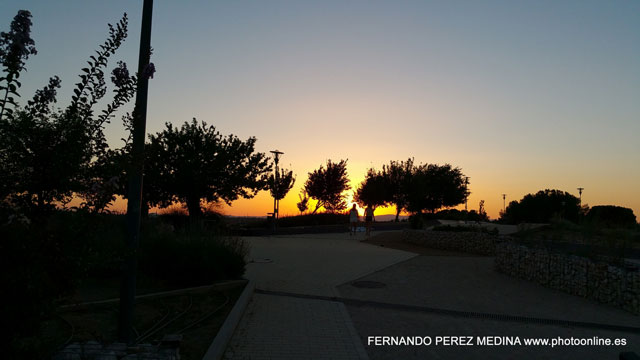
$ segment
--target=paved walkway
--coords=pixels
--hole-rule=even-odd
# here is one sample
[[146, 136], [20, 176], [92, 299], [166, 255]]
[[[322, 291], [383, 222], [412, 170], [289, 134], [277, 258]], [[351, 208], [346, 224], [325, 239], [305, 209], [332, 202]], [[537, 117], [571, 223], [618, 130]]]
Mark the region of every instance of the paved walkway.
[[[490, 318], [469, 317], [380, 306], [370, 302], [413, 305], [433, 308], [638, 327], [638, 317], [623, 311], [495, 272], [492, 257], [420, 256], [407, 252], [359, 242], [364, 236], [351, 237], [347, 234], [317, 234], [263, 238], [247, 238], [254, 262], [248, 265], [247, 277], [255, 281], [257, 289], [271, 291], [255, 294], [225, 354], [226, 359], [416, 359], [486, 359], [537, 359], [541, 358], [568, 359], [616, 359], [621, 351], [634, 351], [640, 354], [640, 335], [628, 332], [521, 321], [500, 321]], [[598, 338], [625, 339], [626, 346], [568, 346], [562, 347], [528, 346], [374, 346], [367, 344], [369, 335], [386, 336], [507, 336], [549, 338]], [[385, 288], [356, 288], [350, 284], [355, 279], [382, 282]], [[365, 300], [361, 305], [332, 301], [331, 296]], [[307, 298], [282, 293], [311, 295]]]
[[[343, 303], [323, 300], [294, 298], [260, 294], [255, 293], [225, 353], [225, 359], [368, 359], [367, 355]], [[343, 283], [363, 276], [415, 256], [413, 253], [377, 247], [361, 243], [363, 235], [351, 236], [347, 234], [322, 234], [245, 238], [251, 248], [250, 256], [255, 262], [248, 264], [246, 277], [254, 281], [257, 289], [321, 296], [338, 296], [336, 286]]]
[[[445, 256], [418, 256], [366, 276], [358, 280], [379, 282], [386, 286], [379, 288], [356, 288], [348, 282], [338, 287], [342, 297], [372, 302], [347, 307], [371, 359], [605, 359], [617, 359], [620, 352], [632, 351], [640, 355], [640, 333], [632, 331], [613, 331], [607, 325], [640, 328], [640, 317], [617, 308], [540, 286], [531, 282], [511, 277], [494, 271], [493, 257]], [[625, 339], [626, 346], [491, 346], [383, 346], [367, 345], [368, 336], [442, 336], [447, 335], [470, 336], [516, 336], [522, 340], [526, 338], [572, 338], [591, 339], [596, 338]], [[416, 307], [513, 316], [521, 317], [518, 321], [497, 321], [495, 317], [469, 316], [463, 313], [445, 314], [434, 311], [421, 311]], [[559, 322], [525, 321], [522, 317], [605, 324], [601, 327], [564, 326]], [[414, 306], [414, 310], [380, 306], [373, 302]]]

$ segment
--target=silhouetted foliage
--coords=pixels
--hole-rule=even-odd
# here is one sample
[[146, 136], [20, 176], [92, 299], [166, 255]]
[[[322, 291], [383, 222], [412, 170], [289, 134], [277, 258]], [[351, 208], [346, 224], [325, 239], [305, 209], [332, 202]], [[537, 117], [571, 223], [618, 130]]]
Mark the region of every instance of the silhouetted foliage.
[[[252, 198], [258, 191], [268, 189], [268, 174], [271, 169], [268, 159], [264, 153], [254, 152], [256, 139], [252, 137], [244, 141], [233, 135], [223, 136], [213, 127], [203, 122], [199, 123], [194, 117], [192, 122], [185, 122], [181, 128], [175, 128], [168, 122], [164, 131], [149, 136], [150, 144], [146, 149], [148, 164], [146, 164], [145, 192], [147, 201], [165, 207], [176, 201], [185, 203], [191, 217], [198, 217], [201, 213], [201, 200], [212, 202], [223, 201], [229, 204], [240, 197]], [[158, 182], [159, 186], [152, 185], [154, 176]], [[157, 192], [151, 192], [154, 188]]]
[[478, 221], [484, 221], [487, 219], [480, 215], [477, 211], [473, 210], [468, 211], [455, 209], [445, 209], [436, 212], [432, 214], [423, 214], [423, 217], [427, 219], [440, 220], [446, 220], [469, 221], [475, 222]]
[[489, 219], [484, 206], [485, 202], [484, 200], [480, 200], [479, 205], [478, 214], [479, 218], [483, 221], [485, 221], [489, 220]]
[[92, 212], [97, 213], [108, 212], [107, 208], [115, 199], [117, 194], [121, 195], [125, 194], [125, 175], [126, 157], [122, 150], [107, 150], [92, 163], [87, 173], [87, 187], [77, 194], [84, 200], [81, 206]]
[[413, 213], [420, 213], [423, 211], [428, 211], [432, 213], [443, 207], [451, 207], [463, 203], [468, 193], [465, 177], [459, 168], [454, 168], [448, 164], [442, 165], [429, 164], [417, 166], [405, 184], [404, 190], [407, 201], [406, 209]]
[[[79, 211], [54, 211], [47, 217], [33, 222], [23, 217], [9, 216], [9, 223], [0, 222], [0, 281], [9, 291], [0, 310], [3, 333], [10, 334], [3, 343], [3, 359], [50, 359], [52, 349], [40, 331], [40, 324], [54, 315], [61, 299], [72, 294], [87, 281], [91, 287], [104, 282], [111, 283], [119, 278], [121, 262], [126, 253], [125, 243], [121, 240], [125, 235], [125, 215], [95, 214], [80, 209]], [[139, 258], [139, 275], [153, 280], [155, 285], [183, 288], [193, 286], [206, 285], [218, 280], [240, 278], [244, 272], [246, 249], [242, 240], [228, 237], [216, 230], [172, 226], [166, 222], [176, 222], [161, 216], [142, 222], [143, 232], [140, 247], [144, 249]], [[7, 219], [6, 214], [0, 208], [0, 218]]]
[[302, 193], [298, 195], [299, 199], [299, 201], [296, 205], [298, 209], [301, 213], [303, 213], [308, 210], [309, 200], [308, 194], [304, 190]]
[[294, 216], [285, 216], [278, 219], [278, 226], [282, 228], [288, 227], [315, 226], [321, 226], [343, 224], [348, 224], [349, 219], [348, 214], [340, 213], [330, 213], [320, 213], [312, 214], [312, 213]]
[[586, 221], [592, 224], [605, 227], [614, 228], [630, 228], [637, 225], [635, 216], [632, 209], [628, 208], [610, 205], [600, 205], [598, 206], [593, 206], [586, 215]]
[[269, 176], [268, 182], [271, 195], [274, 199], [279, 200], [283, 199], [291, 189], [295, 182], [295, 178], [292, 171], [281, 169], [279, 174], [275, 175], [273, 174]]
[[390, 197], [389, 203], [394, 204], [396, 208], [396, 217], [395, 221], [399, 222], [399, 214], [404, 210], [406, 210], [407, 202], [405, 188], [412, 174], [415, 170], [414, 162], [413, 158], [410, 158], [406, 161], [390, 161], [390, 163], [383, 166], [382, 174], [388, 184], [388, 194]]
[[[241, 278], [245, 271], [245, 260], [248, 250], [242, 240], [235, 238], [227, 237], [207, 231], [190, 228], [184, 230], [168, 231], [157, 226], [148, 228], [140, 246], [146, 250], [140, 254], [140, 268], [141, 272], [148, 274], [170, 286], [176, 288], [207, 285], [217, 280]], [[174, 271], [177, 267], [181, 271]]]
[[[93, 116], [93, 107], [107, 94], [103, 71], [107, 64], [108, 58], [113, 55], [127, 35], [127, 20], [126, 13], [116, 26], [109, 25], [109, 36], [89, 62], [89, 68], [82, 69], [81, 82], [76, 85], [71, 103], [64, 111], [51, 108], [56, 101], [57, 90], [60, 86], [60, 79], [55, 75], [43, 89], [37, 90], [33, 98], [25, 106], [15, 109], [0, 119], [0, 168], [3, 179], [0, 191], [3, 200], [10, 202], [16, 207], [30, 208], [40, 214], [53, 208], [54, 201], [68, 202], [74, 192], [89, 196], [85, 204], [97, 203], [96, 198], [100, 195], [92, 194], [93, 190], [99, 191], [105, 184], [95, 184], [94, 164], [107, 150], [103, 129], [114, 112], [132, 98], [135, 92], [136, 78], [126, 73], [126, 65], [121, 62], [115, 70], [112, 79], [115, 86], [113, 99], [100, 116]], [[12, 60], [11, 65], [4, 70], [9, 73], [5, 78], [8, 82], [14, 71], [24, 69], [25, 54], [17, 60]], [[8, 60], [14, 53], [3, 50], [3, 59]], [[28, 36], [28, 31], [23, 29], [22, 36]], [[23, 22], [28, 20], [23, 13]], [[3, 35], [4, 43], [8, 37]]]
[[25, 63], [29, 56], [37, 54], [34, 40], [30, 37], [31, 29], [31, 12], [24, 10], [19, 10], [11, 23], [9, 32], [0, 32], [0, 63], [3, 68], [3, 75], [0, 79], [0, 120], [6, 112], [10, 117], [14, 111], [6, 105], [17, 106], [15, 98], [20, 96], [17, 91], [21, 84], [18, 80], [21, 71], [25, 70]]
[[489, 229], [485, 227], [477, 226], [470, 226], [458, 225], [454, 226], [448, 225], [439, 225], [431, 228], [431, 231], [454, 232], [477, 232], [484, 233], [492, 235], [498, 235], [499, 233], [498, 229], [494, 227], [494, 228]]
[[389, 178], [384, 176], [384, 172], [377, 172], [372, 168], [368, 170], [365, 178], [355, 191], [354, 197], [354, 201], [362, 207], [372, 206], [374, 209], [379, 206], [385, 206], [393, 200], [392, 187]]
[[501, 213], [501, 221], [511, 224], [516, 224], [524, 222], [539, 223], [546, 223], [551, 221], [554, 217], [576, 222], [578, 221], [581, 213], [580, 203], [579, 199], [570, 193], [559, 190], [553, 190], [547, 189], [538, 191], [536, 194], [530, 194], [526, 195], [519, 201], [513, 201], [509, 203], [504, 213]]
[[328, 159], [325, 170], [323, 165], [318, 169], [310, 173], [304, 188], [309, 197], [318, 201], [312, 213], [316, 213], [319, 208], [323, 207], [329, 212], [336, 212], [346, 209], [347, 206], [344, 192], [350, 189], [349, 181], [346, 168], [347, 160], [342, 160], [338, 163], [334, 163]]

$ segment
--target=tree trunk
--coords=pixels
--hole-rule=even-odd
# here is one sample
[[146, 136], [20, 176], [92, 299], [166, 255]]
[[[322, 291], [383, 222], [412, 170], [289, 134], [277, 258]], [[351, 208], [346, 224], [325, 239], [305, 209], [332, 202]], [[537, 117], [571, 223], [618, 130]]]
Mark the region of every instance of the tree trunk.
[[196, 219], [201, 217], [202, 211], [200, 205], [200, 198], [195, 196], [194, 196], [186, 198], [188, 213], [189, 211], [189, 217], [193, 219]]
[[141, 214], [143, 218], [148, 219], [149, 215], [149, 212], [150, 208], [147, 202], [143, 200], [142, 204], [141, 205]]
[[399, 222], [399, 215], [401, 211], [400, 208], [397, 207], [396, 212], [395, 222]]

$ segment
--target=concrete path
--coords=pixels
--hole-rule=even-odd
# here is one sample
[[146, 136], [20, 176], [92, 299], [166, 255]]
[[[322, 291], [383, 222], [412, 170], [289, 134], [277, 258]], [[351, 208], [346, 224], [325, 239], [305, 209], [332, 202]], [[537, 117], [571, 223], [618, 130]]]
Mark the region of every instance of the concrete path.
[[[358, 280], [384, 283], [384, 288], [356, 288], [348, 282], [338, 287], [343, 298], [367, 300], [361, 304], [347, 306], [356, 328], [371, 359], [602, 359], [617, 359], [620, 352], [633, 351], [640, 355], [640, 334], [632, 331], [615, 331], [608, 328], [569, 326], [533, 321], [499, 321], [491, 317], [466, 316], [463, 312], [481, 313], [593, 323], [626, 327], [640, 327], [640, 317], [616, 308], [540, 286], [531, 282], [507, 276], [493, 271], [493, 257], [419, 256], [366, 276]], [[476, 343], [478, 336], [500, 336], [517, 337], [522, 341], [526, 338], [624, 339], [624, 346], [477, 346], [378, 346], [368, 343], [369, 336], [447, 336], [473, 336]], [[461, 313], [451, 314], [380, 306], [376, 303], [400, 304], [437, 309], [455, 310]]]
[[[261, 294], [255, 294], [225, 353], [225, 359], [367, 359], [367, 355], [343, 303], [323, 300], [294, 298]], [[257, 289], [320, 296], [338, 296], [336, 286], [413, 257], [413, 253], [362, 244], [363, 235], [351, 236], [347, 234], [322, 234], [245, 238], [251, 249], [249, 258], [255, 262], [248, 263], [246, 277], [254, 281]]]
[[[272, 293], [259, 292], [255, 294], [227, 349], [225, 359], [487, 359], [552, 359], [617, 359], [620, 352], [633, 351], [640, 354], [640, 335], [633, 332], [596, 328], [572, 327], [560, 324], [518, 320], [508, 321], [487, 318], [387, 307], [375, 303], [400, 304], [481, 313], [587, 322], [632, 327], [640, 326], [639, 318], [623, 311], [495, 272], [492, 257], [457, 256], [418, 256], [412, 253], [359, 242], [365, 236], [351, 237], [347, 234], [316, 234], [245, 239], [251, 246], [250, 258], [256, 262], [249, 263], [246, 276], [256, 282], [256, 288]], [[368, 344], [369, 336], [447, 336], [471, 336], [498, 336], [532, 338], [624, 339], [626, 345], [612, 346], [379, 346]], [[377, 281], [385, 284], [384, 288], [356, 288], [350, 284], [355, 280]], [[362, 300], [360, 304], [334, 301], [331, 297]], [[309, 295], [313, 297], [297, 297], [277, 292]]]

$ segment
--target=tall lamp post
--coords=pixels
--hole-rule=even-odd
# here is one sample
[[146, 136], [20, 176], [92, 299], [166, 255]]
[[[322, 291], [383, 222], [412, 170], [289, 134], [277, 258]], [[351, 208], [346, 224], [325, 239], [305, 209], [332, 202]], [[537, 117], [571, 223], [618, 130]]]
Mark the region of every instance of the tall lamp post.
[[465, 178], [465, 224], [467, 223], [468, 217], [468, 190], [469, 178], [467, 175]]
[[[279, 170], [278, 166], [279, 158], [280, 155], [284, 154], [283, 152], [276, 150], [270, 152], [275, 155], [274, 156], [275, 169], [274, 184], [273, 183], [274, 189], [274, 194], [278, 193], [276, 188], [279, 184]], [[279, 216], [279, 199], [278, 201], [274, 195], [274, 211], [273, 215], [274, 219], [274, 227], [275, 225], [275, 221]]]
[[503, 193], [502, 195], [503, 199], [503, 215], [506, 211], [506, 194]]
[[118, 341], [130, 344], [134, 342], [132, 327], [136, 288], [137, 252], [139, 242], [143, 178], [144, 156], [144, 149], [148, 91], [148, 80], [151, 69], [150, 62], [150, 45], [152, 21], [153, 0], [144, 0], [143, 6], [138, 69], [138, 80], [132, 132], [133, 137], [132, 141], [131, 160], [128, 173], [129, 179], [129, 188], [126, 219], [127, 225], [127, 236], [126, 240], [127, 254], [124, 260], [121, 282], [118, 327]]
[[581, 207], [581, 196], [584, 189], [583, 187], [578, 187], [577, 189], [579, 192], [579, 204]]
[[[469, 177], [467, 175], [465, 178], [465, 192], [467, 192], [468, 188], [469, 181]], [[465, 212], [467, 211], [468, 197], [468, 193], [465, 193]]]

